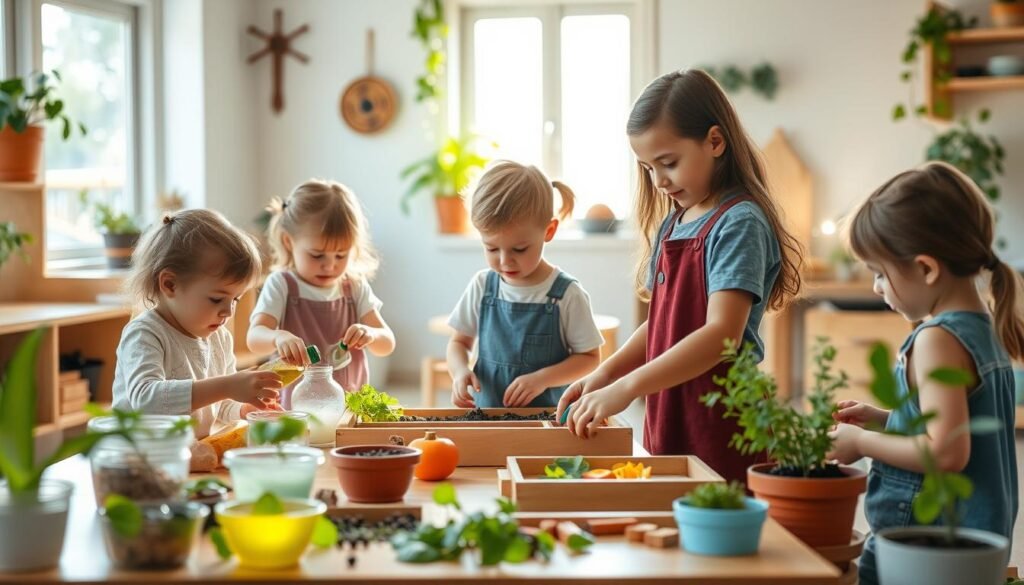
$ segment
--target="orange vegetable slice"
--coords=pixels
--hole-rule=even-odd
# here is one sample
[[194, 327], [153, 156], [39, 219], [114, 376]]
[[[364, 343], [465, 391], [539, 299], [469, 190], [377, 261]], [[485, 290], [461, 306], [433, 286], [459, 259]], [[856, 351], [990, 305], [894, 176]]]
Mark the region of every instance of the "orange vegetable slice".
[[609, 479], [613, 478], [613, 471], [606, 469], [592, 469], [582, 474], [582, 479]]

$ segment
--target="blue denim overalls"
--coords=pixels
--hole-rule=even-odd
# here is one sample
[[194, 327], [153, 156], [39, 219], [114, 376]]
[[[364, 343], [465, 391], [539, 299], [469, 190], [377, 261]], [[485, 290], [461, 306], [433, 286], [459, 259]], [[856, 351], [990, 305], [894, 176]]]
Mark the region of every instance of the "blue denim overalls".
[[[560, 333], [560, 314], [558, 302], [575, 279], [563, 272], [559, 273], [547, 294], [547, 303], [518, 303], [499, 299], [499, 274], [491, 270], [487, 277], [485, 290], [480, 309], [478, 333], [478, 355], [474, 370], [481, 386], [481, 392], [473, 394], [477, 408], [502, 408], [505, 391], [515, 378], [561, 362], [570, 356]], [[530, 403], [529, 407], [555, 407], [567, 386], [547, 388]]]
[[[991, 319], [987, 314], [962, 311], [952, 311], [941, 314], [917, 327], [901, 348], [895, 371], [901, 397], [909, 392], [906, 369], [907, 355], [918, 333], [926, 327], [939, 326], [955, 336], [968, 351], [978, 372], [980, 383], [968, 396], [969, 417], [996, 417], [1004, 423], [997, 433], [972, 434], [970, 458], [963, 472], [974, 484], [974, 493], [960, 508], [961, 526], [990, 531], [1012, 539], [1012, 527], [1018, 511], [1018, 486], [1014, 434], [1014, 380], [1010, 359], [995, 333]], [[903, 527], [917, 524], [912, 511], [912, 501], [920, 489], [923, 479], [921, 474], [908, 471], [874, 460], [869, 474], [865, 506], [872, 533], [891, 527]], [[911, 402], [890, 414], [885, 428], [915, 435], [924, 432], [924, 428], [910, 429], [910, 422], [921, 413], [916, 395]], [[875, 556], [875, 542], [873, 534], [867, 541], [860, 562], [860, 584], [875, 585], [878, 581]]]

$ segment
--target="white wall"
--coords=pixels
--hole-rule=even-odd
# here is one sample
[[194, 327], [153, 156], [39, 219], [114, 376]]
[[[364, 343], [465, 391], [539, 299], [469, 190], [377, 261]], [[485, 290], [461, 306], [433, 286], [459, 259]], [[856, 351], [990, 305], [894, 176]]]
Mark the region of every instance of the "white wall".
[[188, 207], [201, 206], [205, 201], [205, 122], [203, 74], [204, 50], [202, 27], [202, 0], [175, 0], [163, 3], [163, 46], [164, 130], [165, 185], [159, 187], [175, 188], [186, 195]]
[[[355, 0], [220, 0], [203, 4], [204, 128], [195, 149], [202, 149], [206, 177], [201, 187], [206, 203], [245, 225], [271, 195], [285, 195], [294, 185], [310, 177], [333, 178], [352, 186], [366, 208], [374, 240], [385, 262], [373, 287], [385, 302], [384, 315], [395, 330], [400, 344], [390, 362], [392, 374], [413, 377], [424, 354], [443, 355], [444, 340], [427, 333], [426, 319], [451, 308], [473, 272], [484, 266], [480, 251], [473, 244], [453, 243], [435, 235], [432, 202], [425, 196], [414, 202], [411, 217], [401, 216], [397, 203], [405, 186], [398, 178], [399, 169], [431, 150], [425, 127], [427, 111], [413, 101], [413, 80], [420, 70], [423, 52], [409, 34], [414, 0], [371, 2]], [[907, 94], [899, 80], [900, 54], [913, 21], [925, 8], [919, 0], [867, 0], [857, 3], [817, 2], [813, 0], [660, 0], [658, 23], [659, 72], [700, 64], [736, 63], [747, 67], [768, 59], [780, 70], [780, 92], [772, 103], [746, 93], [733, 97], [743, 121], [759, 144], [781, 125], [815, 176], [818, 220], [842, 214], [890, 175], [920, 162], [932, 129], [917, 121], [889, 122], [890, 107]], [[558, 240], [549, 250], [551, 259], [579, 277], [593, 297], [595, 310], [622, 318], [621, 342], [634, 327], [631, 291], [632, 250], [625, 246], [598, 246]], [[1008, 152], [1000, 232], [1010, 241], [1004, 256], [1017, 259], [1024, 250], [1019, 192], [1024, 180], [1024, 118], [1020, 117], [1021, 92], [956, 97], [958, 109], [973, 111], [985, 104], [996, 114], [988, 129], [1000, 137]], [[338, 114], [338, 98], [348, 82], [364, 74], [364, 35], [368, 26], [376, 30], [376, 72], [395, 84], [402, 104], [393, 126], [377, 136], [359, 136], [345, 126]], [[269, 30], [274, 8], [283, 8], [286, 32], [308, 22], [312, 30], [295, 41], [296, 48], [312, 57], [308, 66], [289, 59], [285, 66], [285, 111], [277, 116], [270, 111], [270, 62], [247, 66], [243, 59], [262, 45], [243, 31], [250, 24]], [[181, 128], [168, 119], [167, 133], [190, 132], [197, 121], [185, 119]], [[972, 2], [964, 10], [987, 16], [987, 2]], [[167, 86], [175, 84], [174, 72], [168, 71]]]

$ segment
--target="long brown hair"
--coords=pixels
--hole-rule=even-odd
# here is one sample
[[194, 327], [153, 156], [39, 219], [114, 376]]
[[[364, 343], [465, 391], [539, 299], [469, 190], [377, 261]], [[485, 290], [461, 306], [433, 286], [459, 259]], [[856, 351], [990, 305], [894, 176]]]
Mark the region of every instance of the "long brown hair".
[[[784, 227], [779, 209], [770, 194], [763, 162], [758, 149], [744, 130], [731, 104], [722, 89], [710, 75], [698, 68], [665, 74], [649, 84], [634, 103], [627, 125], [627, 134], [633, 136], [641, 134], [657, 124], [669, 124], [680, 137], [703, 141], [713, 126], [719, 126], [725, 140], [726, 152], [716, 159], [711, 179], [710, 192], [715, 196], [720, 196], [730, 190], [740, 188], [762, 209], [780, 243], [781, 261], [780, 273], [768, 297], [768, 309], [781, 310], [798, 294], [801, 284], [802, 249], [799, 243]], [[637, 162], [638, 184], [636, 198], [636, 215], [639, 229], [643, 235], [643, 245], [635, 276], [636, 289], [642, 298], [650, 297], [646, 285], [650, 260], [654, 250], [659, 225], [677, 204], [658, 192], [652, 178]]]
[[850, 247], [859, 258], [869, 261], [888, 261], [898, 266], [905, 265], [918, 255], [928, 255], [940, 262], [956, 277], [976, 277], [984, 268], [991, 271], [991, 306], [998, 335], [1009, 355], [1020, 359], [1024, 353], [1024, 324], [1019, 307], [1021, 280], [1016, 271], [999, 259], [992, 249], [994, 237], [994, 213], [984, 195], [971, 179], [951, 165], [941, 162], [931, 162], [917, 169], [900, 173], [878, 188], [858, 209], [849, 227]]
[[479, 231], [492, 231], [519, 222], [531, 222], [540, 226], [546, 226], [554, 216], [553, 190], [558, 190], [561, 200], [561, 206], [558, 213], [558, 219], [564, 219], [571, 214], [575, 203], [575, 195], [567, 185], [558, 181], [552, 181], [537, 167], [504, 160], [491, 163], [476, 185], [472, 198], [472, 222]]

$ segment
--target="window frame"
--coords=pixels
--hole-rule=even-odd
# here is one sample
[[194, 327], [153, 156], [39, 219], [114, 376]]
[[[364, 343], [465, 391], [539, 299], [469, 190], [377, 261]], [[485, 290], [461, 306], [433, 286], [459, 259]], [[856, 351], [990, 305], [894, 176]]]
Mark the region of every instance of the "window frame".
[[[455, 32], [449, 46], [459, 48], [454, 59], [449, 89], [457, 91], [457, 98], [451, 100], [448, 125], [450, 133], [459, 134], [462, 129], [473, 128], [475, 120], [474, 24], [477, 20], [491, 18], [535, 17], [541, 20], [542, 36], [543, 89], [542, 94], [542, 166], [551, 176], [561, 176], [563, 165], [562, 155], [561, 20], [568, 16], [619, 14], [626, 16], [630, 23], [630, 87], [632, 96], [636, 96], [654, 76], [656, 44], [656, 0], [528, 0], [514, 3], [510, 0], [462, 0], [451, 28]], [[629, 183], [636, 184], [636, 169], [631, 165], [629, 172]], [[577, 210], [579, 215], [586, 210]]]

